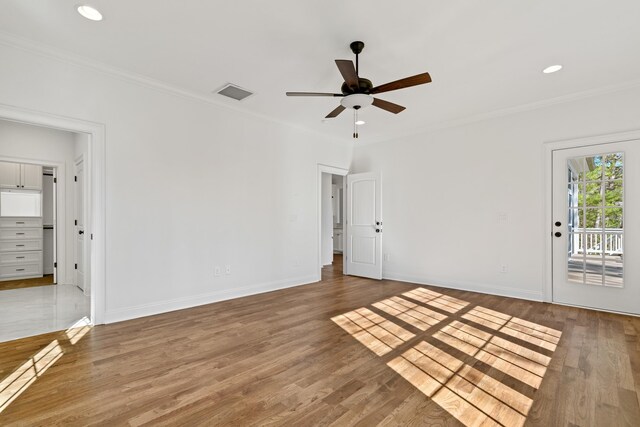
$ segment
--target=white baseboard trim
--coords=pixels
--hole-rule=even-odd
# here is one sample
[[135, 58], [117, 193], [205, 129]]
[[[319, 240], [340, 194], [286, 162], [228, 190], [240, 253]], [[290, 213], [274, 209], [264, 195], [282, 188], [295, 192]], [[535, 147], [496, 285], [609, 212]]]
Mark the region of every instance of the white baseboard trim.
[[258, 284], [232, 289], [186, 297], [176, 298], [171, 300], [161, 301], [129, 307], [111, 310], [106, 309], [105, 318], [105, 323], [112, 323], [144, 317], [213, 303], [237, 298], [259, 294], [287, 288], [315, 283], [318, 281], [316, 275], [310, 275], [302, 277]]
[[385, 272], [383, 276], [384, 279], [418, 284], [473, 292], [500, 296], [542, 302], [544, 298], [543, 292], [537, 292], [506, 287], [485, 284], [466, 282], [453, 282], [438, 280], [430, 280], [423, 277], [414, 276], [391, 272]]

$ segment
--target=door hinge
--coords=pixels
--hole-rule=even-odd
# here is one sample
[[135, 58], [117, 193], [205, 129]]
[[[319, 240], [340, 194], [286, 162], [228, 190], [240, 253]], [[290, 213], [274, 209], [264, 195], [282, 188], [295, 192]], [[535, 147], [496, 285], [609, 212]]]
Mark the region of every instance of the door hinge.
[[54, 178], [53, 181], [55, 183], [57, 183], [57, 178]]
[[74, 176], [74, 181], [77, 182], [77, 176]]
[[77, 219], [75, 220], [74, 221], [74, 225], [76, 225], [77, 227], [78, 223]]
[[90, 237], [90, 239], [93, 240], [93, 235], [91, 232]]
[[57, 268], [57, 262], [54, 262], [54, 268]]
[[78, 266], [77, 262], [74, 267], [74, 269], [76, 269], [77, 271]]

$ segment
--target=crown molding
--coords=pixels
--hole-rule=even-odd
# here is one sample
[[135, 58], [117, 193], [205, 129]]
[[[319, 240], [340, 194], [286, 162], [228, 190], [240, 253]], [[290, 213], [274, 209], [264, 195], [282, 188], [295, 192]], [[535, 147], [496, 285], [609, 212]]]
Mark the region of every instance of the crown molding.
[[537, 110], [549, 107], [578, 101], [586, 99], [632, 89], [640, 87], [640, 79], [617, 84], [610, 85], [595, 89], [586, 90], [530, 103], [499, 109], [484, 113], [468, 116], [463, 118], [438, 122], [427, 125], [414, 130], [404, 132], [392, 138], [388, 138], [367, 141], [358, 145], [363, 146], [394, 141], [403, 138], [433, 133], [439, 131], [463, 126], [475, 123], [518, 114], [525, 112]]
[[[336, 143], [344, 143], [350, 140], [331, 136], [317, 130], [295, 124], [263, 114], [224, 103], [194, 91], [190, 90], [139, 74], [131, 72], [57, 48], [0, 31], [0, 45], [4, 45], [61, 62], [85, 68], [146, 87], [164, 92], [176, 96], [205, 103], [227, 111], [232, 111], [269, 122], [278, 124], [318, 136]], [[545, 108], [555, 105], [563, 104], [640, 87], [640, 79], [560, 96], [530, 103], [499, 109], [462, 118], [432, 123], [413, 130], [399, 133], [393, 137], [365, 140], [361, 140], [357, 146], [363, 146], [394, 141], [400, 139], [458, 127], [479, 122]]]
[[345, 142], [338, 138], [335, 138], [317, 131], [266, 115], [224, 103], [194, 91], [190, 90], [139, 74], [114, 67], [102, 62], [93, 60], [55, 47], [30, 40], [0, 31], [0, 45], [20, 50], [60, 62], [96, 71], [115, 78], [186, 99], [198, 101], [228, 111], [232, 111], [269, 122], [278, 124], [318, 136], [324, 139], [328, 139], [332, 142]]

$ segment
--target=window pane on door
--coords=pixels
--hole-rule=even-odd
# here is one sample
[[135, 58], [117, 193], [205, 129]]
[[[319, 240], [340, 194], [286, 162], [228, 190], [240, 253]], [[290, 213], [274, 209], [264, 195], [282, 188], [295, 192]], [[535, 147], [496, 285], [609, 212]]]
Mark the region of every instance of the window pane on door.
[[577, 250], [581, 245], [581, 240], [583, 237], [583, 233], [568, 233], [568, 240], [569, 249], [568, 254], [568, 282], [583, 284], [584, 282], [584, 278], [585, 264], [584, 255], [578, 252]]
[[619, 287], [623, 286], [623, 243], [624, 235], [623, 231], [624, 165], [624, 153], [611, 153], [600, 155], [568, 159], [568, 228], [568, 282]]
[[623, 206], [623, 184], [622, 180], [615, 180], [613, 181], [606, 181], [603, 186], [604, 188], [604, 206]]

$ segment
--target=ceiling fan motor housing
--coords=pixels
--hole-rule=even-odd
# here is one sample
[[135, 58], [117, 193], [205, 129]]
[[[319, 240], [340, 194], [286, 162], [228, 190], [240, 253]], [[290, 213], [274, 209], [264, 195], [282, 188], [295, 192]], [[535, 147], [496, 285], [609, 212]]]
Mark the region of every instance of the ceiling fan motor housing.
[[368, 94], [373, 87], [373, 85], [371, 81], [365, 78], [359, 78], [358, 81], [359, 87], [355, 88], [348, 86], [346, 82], [342, 84], [341, 89], [342, 94], [347, 95], [357, 93], [366, 93]]

